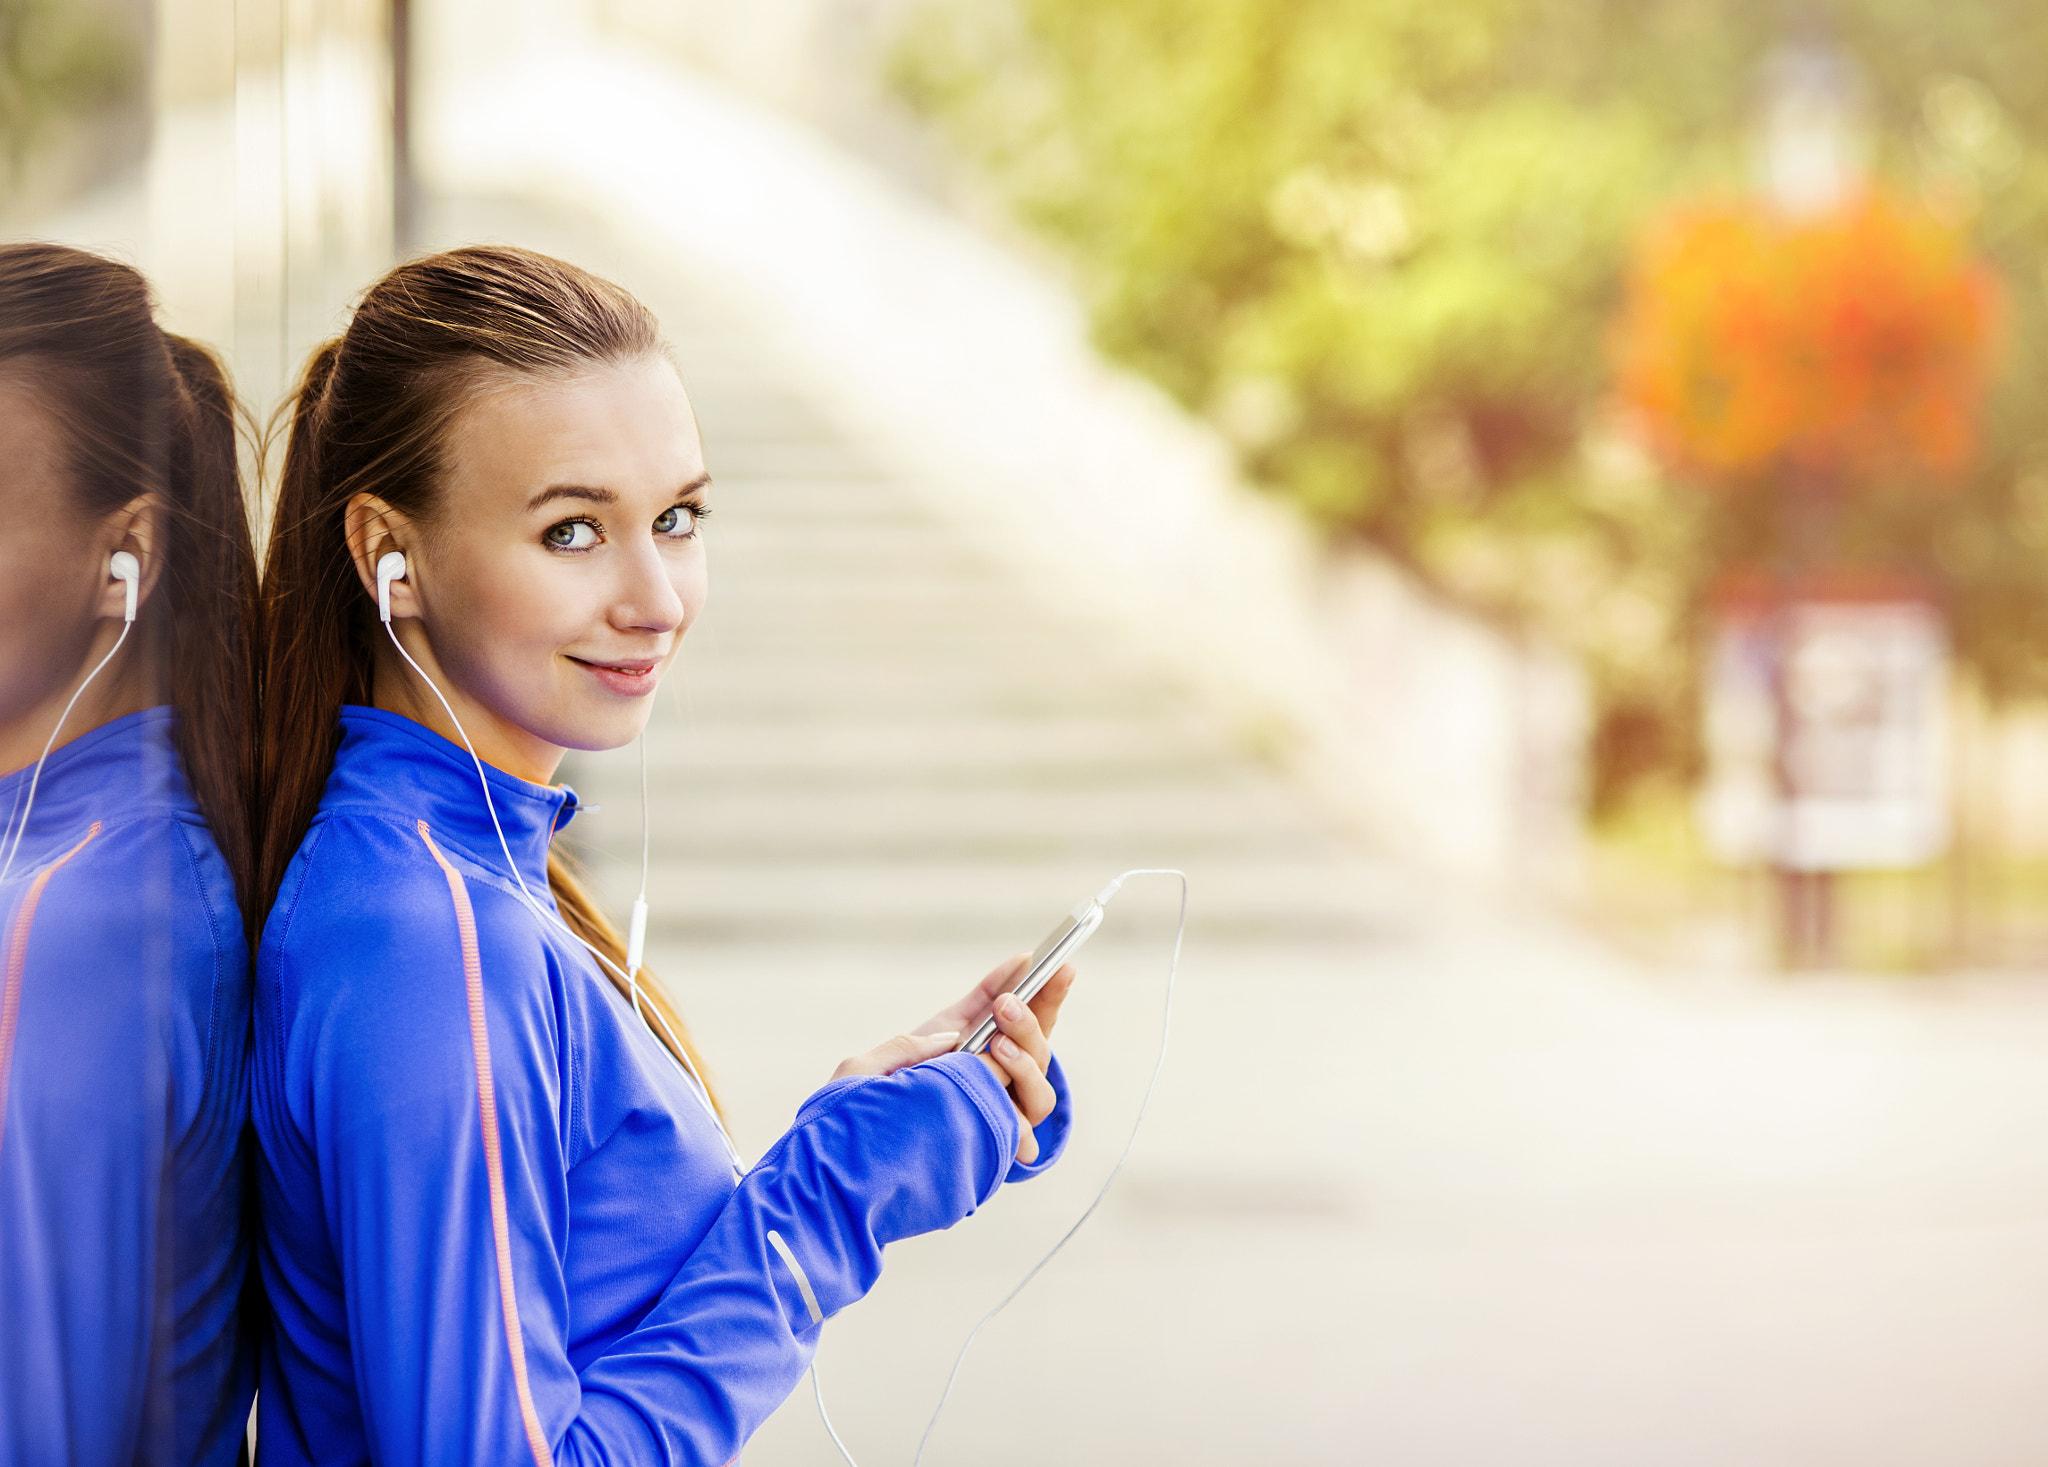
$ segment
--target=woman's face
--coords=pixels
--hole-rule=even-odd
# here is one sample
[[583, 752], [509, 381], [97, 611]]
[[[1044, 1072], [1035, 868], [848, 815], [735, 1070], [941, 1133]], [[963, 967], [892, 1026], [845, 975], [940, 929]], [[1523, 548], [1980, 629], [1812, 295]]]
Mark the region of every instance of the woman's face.
[[[32, 763], [87, 667], [101, 656], [120, 630], [121, 592], [108, 576], [109, 556], [124, 543], [119, 526], [82, 515], [76, 509], [65, 460], [61, 430], [19, 370], [0, 370], [0, 518], [18, 531], [0, 538], [0, 774]], [[92, 706], [75, 709], [65, 729], [73, 737], [104, 721], [122, 690], [112, 669], [95, 685]]]
[[[631, 742], [649, 718], [654, 692], [707, 596], [707, 570], [699, 527], [708, 481], [693, 411], [671, 364], [654, 357], [566, 378], [507, 377], [491, 380], [457, 418], [445, 453], [445, 470], [431, 524], [407, 524], [362, 495], [355, 501], [357, 562], [373, 581], [375, 558], [394, 543], [409, 555], [409, 580], [393, 586], [393, 624], [413, 656], [435, 676], [484, 758], [528, 779], [549, 781], [563, 749], [609, 749]], [[379, 667], [377, 701], [438, 727], [446, 722], [432, 696], [394, 655]], [[389, 527], [391, 541], [378, 540], [377, 523]]]

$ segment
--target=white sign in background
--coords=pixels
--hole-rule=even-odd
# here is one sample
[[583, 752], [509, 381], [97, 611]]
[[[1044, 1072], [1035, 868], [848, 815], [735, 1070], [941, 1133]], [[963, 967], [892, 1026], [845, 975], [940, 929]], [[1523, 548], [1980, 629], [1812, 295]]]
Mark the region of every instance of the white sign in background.
[[1699, 804], [1703, 828], [1713, 854], [1728, 864], [1768, 863], [1796, 870], [1902, 869], [1925, 865], [1945, 852], [1950, 833], [1947, 716], [1949, 653], [1945, 628], [1936, 609], [1916, 600], [1867, 603], [1794, 603], [1773, 614], [1729, 617], [1716, 632], [1707, 685], [1708, 779]]

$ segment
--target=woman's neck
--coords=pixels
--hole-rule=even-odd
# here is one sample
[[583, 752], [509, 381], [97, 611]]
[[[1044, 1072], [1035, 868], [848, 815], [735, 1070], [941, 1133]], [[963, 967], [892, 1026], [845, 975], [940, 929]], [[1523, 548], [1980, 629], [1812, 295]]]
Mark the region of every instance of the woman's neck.
[[505, 720], [461, 691], [439, 666], [416, 621], [394, 625], [414, 661], [418, 663], [460, 719], [459, 730], [436, 695], [387, 643], [379, 648], [372, 692], [373, 707], [419, 722], [457, 745], [468, 744], [485, 764], [532, 784], [551, 785], [565, 750]]
[[0, 776], [10, 775], [35, 763], [47, 746], [54, 750], [114, 720], [154, 707], [160, 701], [143, 659], [135, 655], [133, 644], [123, 648], [122, 655], [90, 682], [66, 717], [64, 711], [87, 677], [113, 647], [120, 634], [120, 627], [109, 622], [95, 637], [81, 666], [34, 706], [0, 726]]

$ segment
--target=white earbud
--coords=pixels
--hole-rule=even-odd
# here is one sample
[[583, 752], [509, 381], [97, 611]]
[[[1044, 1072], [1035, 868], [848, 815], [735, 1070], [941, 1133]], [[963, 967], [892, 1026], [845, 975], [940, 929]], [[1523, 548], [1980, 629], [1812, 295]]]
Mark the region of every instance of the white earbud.
[[16, 791], [17, 809], [10, 811], [4, 831], [0, 831], [0, 878], [7, 876], [26, 834], [43, 767], [81, 697], [121, 650], [131, 630], [138, 610], [140, 568], [138, 559], [132, 552], [118, 551], [109, 556], [108, 576], [125, 584], [124, 624], [112, 647], [86, 675], [65, 704], [35, 764], [25, 792]]
[[111, 578], [123, 582], [125, 587], [125, 600], [124, 623], [131, 623], [135, 620], [138, 608], [140, 569], [138, 558], [129, 551], [117, 551], [110, 556], [109, 571]]
[[388, 624], [391, 619], [390, 588], [392, 581], [406, 579], [408, 571], [407, 560], [403, 553], [391, 550], [379, 558], [376, 569], [377, 595], [381, 621]]

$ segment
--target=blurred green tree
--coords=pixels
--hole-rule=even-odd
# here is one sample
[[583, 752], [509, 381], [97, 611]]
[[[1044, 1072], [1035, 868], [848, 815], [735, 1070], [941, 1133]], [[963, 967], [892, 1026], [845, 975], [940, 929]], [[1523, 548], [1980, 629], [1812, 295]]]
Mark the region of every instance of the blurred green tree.
[[1996, 695], [2048, 690], [2048, 365], [2038, 344], [2048, 299], [2048, 150], [2048, 8], [2001, 0], [1844, 0], [1792, 14], [1784, 3], [1678, 0], [941, 0], [907, 31], [894, 80], [1070, 259], [1103, 349], [1154, 379], [1234, 441], [1249, 475], [1286, 494], [1335, 534], [1372, 541], [1444, 594], [1513, 628], [1539, 629], [1578, 651], [1593, 674], [1601, 710], [1594, 746], [1594, 813], [1613, 811], [1641, 781], [1693, 773], [1697, 618], [1717, 572], [1758, 548], [1754, 498], [1704, 495], [1658, 471], [1615, 412], [1608, 339], [1638, 232], [1673, 199], [1751, 187], [1767, 58], [1816, 21], [1863, 68], [1874, 168], [1971, 233], [2008, 282], [2010, 341], [1975, 468], [1961, 490], [1936, 500], [1876, 485], [1859, 508], [1843, 553], [1919, 572], [1948, 596], [1961, 654]]
[[0, 0], [0, 199], [19, 176], [35, 148], [61, 120], [115, 103], [137, 92], [141, 75], [140, 57], [128, 36], [133, 27], [103, 6], [72, 0]]

